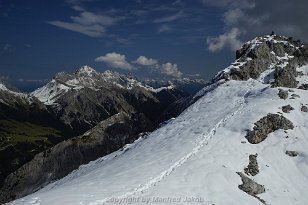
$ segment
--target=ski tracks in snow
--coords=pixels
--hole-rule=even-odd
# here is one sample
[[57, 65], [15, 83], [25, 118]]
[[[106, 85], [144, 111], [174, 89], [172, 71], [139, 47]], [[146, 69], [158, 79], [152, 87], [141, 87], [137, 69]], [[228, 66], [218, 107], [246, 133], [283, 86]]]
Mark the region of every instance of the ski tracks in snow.
[[135, 189], [120, 196], [116, 197], [110, 197], [99, 200], [96, 200], [95, 202], [91, 202], [87, 205], [102, 205], [114, 198], [119, 198], [119, 199], [133, 196], [137, 194], [141, 194], [145, 192], [168, 176], [173, 172], [179, 167], [181, 166], [200, 151], [202, 147], [206, 146], [211, 138], [216, 134], [217, 129], [223, 125], [224, 123], [243, 110], [246, 104], [248, 103], [246, 99], [247, 95], [251, 90], [251, 89], [254, 85], [254, 84], [253, 80], [249, 80], [245, 94], [243, 95], [241, 99], [235, 102], [234, 105], [238, 104], [238, 108], [233, 112], [229, 114], [225, 117], [223, 118], [217, 123], [214, 126], [207, 134], [203, 134], [201, 139], [193, 149], [190, 153], [187, 154], [179, 160], [172, 164], [169, 168], [162, 172], [157, 176], [153, 178], [149, 181]]

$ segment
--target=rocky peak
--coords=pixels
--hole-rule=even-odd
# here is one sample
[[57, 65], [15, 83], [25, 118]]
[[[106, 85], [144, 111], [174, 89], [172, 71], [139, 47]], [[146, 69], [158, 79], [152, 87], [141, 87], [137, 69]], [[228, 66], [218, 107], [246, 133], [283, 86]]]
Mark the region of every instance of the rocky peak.
[[92, 76], [96, 74], [97, 74], [96, 70], [90, 67], [91, 66], [84, 65], [86, 66], [83, 66], [76, 71], [75, 74], [78, 76]]
[[274, 35], [267, 35], [262, 37], [258, 37], [244, 44], [240, 49], [236, 51], [236, 58], [235, 62], [225, 69], [217, 74], [212, 81], [216, 82], [222, 79], [229, 80], [247, 80], [250, 78], [258, 80], [263, 83], [270, 84], [273, 86], [292, 87], [292, 88], [297, 87], [298, 82], [296, 81], [297, 73], [295, 69], [308, 63], [308, 47], [299, 40], [293, 40], [293, 38]]

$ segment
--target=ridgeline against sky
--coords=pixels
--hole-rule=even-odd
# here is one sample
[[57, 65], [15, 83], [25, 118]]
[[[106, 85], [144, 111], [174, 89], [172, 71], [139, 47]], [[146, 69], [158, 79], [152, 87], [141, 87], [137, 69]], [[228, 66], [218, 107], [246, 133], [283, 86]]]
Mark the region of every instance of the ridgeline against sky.
[[240, 47], [243, 42], [257, 35], [269, 34], [273, 30], [278, 34], [300, 38], [306, 42], [307, 38], [308, 26], [306, 22], [308, 15], [306, 11], [308, 2], [303, 0], [288, 1], [284, 0], [273, 0], [269, 2], [264, 0], [164, 0], [159, 1], [155, 0], [87, 0], [45, 1], [31, 0], [27, 1], [7, 0], [0, 0], [0, 23], [1, 27], [0, 44], [0, 78], [11, 82], [24, 84], [43, 83], [54, 76], [56, 72], [65, 71], [70, 72], [83, 65], [91, 65], [99, 71], [110, 69], [132, 73], [135, 75], [145, 77], [156, 77], [177, 78], [195, 76], [203, 77], [208, 79], [228, 64], [234, 56], [234, 51]]

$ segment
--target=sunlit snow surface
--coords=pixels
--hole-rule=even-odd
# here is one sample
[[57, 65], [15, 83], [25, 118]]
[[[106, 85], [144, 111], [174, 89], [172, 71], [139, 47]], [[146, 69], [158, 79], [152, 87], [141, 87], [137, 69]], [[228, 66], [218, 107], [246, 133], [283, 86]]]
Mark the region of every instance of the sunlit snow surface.
[[[294, 89], [294, 94], [298, 94], [301, 98], [283, 100], [278, 97], [278, 88], [271, 88], [267, 85], [254, 80], [247, 81], [229, 81], [208, 92], [204, 92], [201, 98], [178, 117], [152, 133], [146, 138], [141, 138], [121, 151], [116, 152], [81, 167], [64, 178], [51, 184], [37, 192], [28, 196], [10, 203], [15, 205], [19, 204], [62, 205], [83, 205], [116, 204], [113, 200], [128, 199], [153, 199], [153, 197], [181, 197], [182, 202], [176, 204], [184, 204], [185, 197], [201, 197], [202, 202], [194, 204], [225, 204], [232, 205], [247, 204], [252, 205], [261, 203], [255, 198], [237, 189], [242, 180], [235, 172], [242, 171], [248, 164], [248, 155], [257, 153], [260, 173], [252, 178], [266, 187], [266, 193], [257, 195], [269, 204], [283, 205], [296, 204], [302, 205], [308, 202], [307, 192], [308, 188], [308, 119], [308, 114], [300, 111], [301, 103], [308, 103], [307, 91]], [[281, 112], [281, 106], [290, 104], [295, 110], [283, 115], [294, 123], [295, 128], [286, 133], [281, 129], [269, 135], [267, 139], [259, 144], [251, 144], [245, 139], [246, 131], [252, 128], [254, 123], [267, 114]], [[285, 154], [286, 149], [299, 152], [299, 156], [291, 157]], [[169, 203], [156, 203], [150, 200], [149, 204], [171, 204]], [[139, 200], [140, 204], [146, 203]]]

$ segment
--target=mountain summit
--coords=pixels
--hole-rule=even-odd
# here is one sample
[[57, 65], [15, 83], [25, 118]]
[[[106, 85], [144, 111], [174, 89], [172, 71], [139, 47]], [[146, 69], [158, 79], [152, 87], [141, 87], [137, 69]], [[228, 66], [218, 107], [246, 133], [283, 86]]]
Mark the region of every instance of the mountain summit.
[[[146, 201], [150, 204], [160, 203], [165, 204], [175, 201], [181, 204], [227, 204], [231, 205], [246, 204], [256, 205], [263, 204], [287, 205], [292, 204], [301, 205], [307, 203], [308, 177], [308, 134], [308, 103], [307, 87], [308, 75], [308, 46], [290, 38], [275, 36], [259, 37], [245, 44], [237, 53], [237, 59], [231, 66], [217, 74], [213, 81], [195, 96], [195, 102], [176, 118], [172, 119], [149, 135], [143, 135], [133, 143], [127, 144], [119, 150], [80, 167], [65, 177], [48, 185], [35, 193], [10, 203], [15, 205], [24, 204], [82, 204], [95, 205], [121, 203], [131, 203], [142, 204]], [[89, 140], [92, 133], [86, 133], [80, 138]]]
[[76, 75], [84, 75], [93, 76], [93, 74], [97, 74], [96, 70], [86, 65], [87, 66], [82, 66], [81, 68], [76, 71]]
[[307, 46], [298, 40], [294, 40], [290, 36], [290, 38], [274, 35], [266, 35], [268, 36], [258, 37], [244, 44], [236, 53], [236, 61], [222, 71], [218, 73], [213, 80], [217, 81], [221, 79], [244, 80], [248, 80], [250, 78], [255, 79], [263, 83], [268, 83], [274, 86], [280, 86], [296, 88], [298, 84], [296, 77], [300, 77], [299, 76], [296, 70], [297, 67], [307, 64], [308, 60], [308, 51]]

